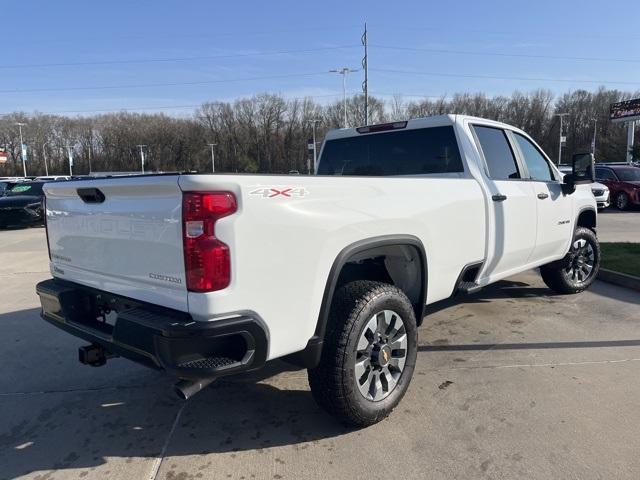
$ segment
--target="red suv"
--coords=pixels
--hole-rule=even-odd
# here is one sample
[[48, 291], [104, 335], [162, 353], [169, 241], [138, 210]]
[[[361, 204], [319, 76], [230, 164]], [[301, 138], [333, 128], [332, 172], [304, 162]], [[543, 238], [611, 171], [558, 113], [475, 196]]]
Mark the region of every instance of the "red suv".
[[611, 164], [596, 164], [595, 172], [596, 180], [607, 185], [610, 191], [610, 197], [612, 202], [619, 210], [624, 210], [631, 205], [640, 205], [640, 168], [624, 164], [617, 165]]

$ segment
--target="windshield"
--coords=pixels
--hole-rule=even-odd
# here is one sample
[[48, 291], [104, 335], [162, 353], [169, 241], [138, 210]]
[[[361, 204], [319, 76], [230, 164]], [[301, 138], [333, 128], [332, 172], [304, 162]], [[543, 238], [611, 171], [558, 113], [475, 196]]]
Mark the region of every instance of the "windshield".
[[640, 181], [640, 168], [625, 168], [623, 169], [616, 169], [616, 173], [618, 177], [621, 181]]
[[6, 196], [30, 195], [39, 196], [43, 195], [43, 183], [24, 183], [13, 186], [10, 190], [6, 192]]

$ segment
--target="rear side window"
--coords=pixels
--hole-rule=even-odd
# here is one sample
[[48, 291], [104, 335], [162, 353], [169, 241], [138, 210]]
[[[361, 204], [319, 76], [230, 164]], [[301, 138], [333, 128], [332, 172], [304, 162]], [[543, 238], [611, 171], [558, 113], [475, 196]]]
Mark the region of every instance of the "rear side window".
[[485, 158], [490, 177], [497, 180], [516, 179], [521, 178], [516, 162], [515, 158], [505, 133], [502, 129], [480, 126], [473, 126]]
[[463, 167], [453, 127], [446, 126], [355, 136], [327, 141], [323, 150], [318, 170], [319, 175], [351, 175], [374, 176], [413, 175], [463, 172]]
[[537, 148], [526, 138], [518, 133], [514, 133], [514, 136], [522, 153], [525, 162], [531, 179], [542, 181], [552, 181], [554, 178], [549, 165], [547, 161]]
[[596, 166], [595, 172], [596, 176], [596, 180], [605, 180], [616, 181], [617, 179], [613, 172], [611, 170], [604, 168], [597, 168]]

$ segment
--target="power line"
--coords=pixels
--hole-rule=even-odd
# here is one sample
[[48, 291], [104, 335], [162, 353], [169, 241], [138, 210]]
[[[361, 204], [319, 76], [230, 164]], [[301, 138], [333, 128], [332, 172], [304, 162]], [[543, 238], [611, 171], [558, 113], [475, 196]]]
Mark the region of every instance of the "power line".
[[552, 55], [526, 54], [521, 54], [498, 52], [488, 52], [444, 49], [420, 48], [394, 46], [376, 45], [370, 45], [371, 47], [385, 49], [400, 51], [408, 51], [434, 53], [485, 56], [508, 57], [518, 58], [567, 60], [586, 61], [616, 62], [623, 63], [640, 63], [640, 59], [628, 59], [616, 58], [594, 57], [560, 56]]
[[89, 86], [83, 87], [79, 86], [69, 87], [47, 88], [14, 89], [0, 90], [0, 93], [23, 93], [38, 92], [61, 91], [107, 90], [114, 89], [142, 88], [176, 86], [184, 86], [207, 85], [213, 84], [246, 81], [276, 79], [310, 76], [325, 75], [325, 72], [311, 72], [309, 73], [294, 73], [268, 76], [236, 78], [234, 79], [211, 80], [188, 82], [177, 82], [161, 83], [139, 84], [118, 85], [102, 86]]
[[[217, 100], [206, 100], [199, 104], [181, 105], [166, 105], [158, 106], [136, 107], [100, 109], [88, 110], [64, 110], [40, 112], [38, 113], [47, 114], [57, 114], [80, 113], [99, 113], [112, 112], [116, 113], [121, 112], [132, 112], [148, 110], [148, 111], [155, 110], [182, 109], [193, 109], [202, 107], [206, 103], [211, 103], [223, 100]], [[303, 100], [311, 98], [322, 98], [339, 97], [343, 95], [342, 93], [332, 93], [334, 94], [311, 95], [300, 97], [284, 97], [285, 100]], [[276, 95], [276, 93], [263, 92], [263, 93]], [[358, 92], [347, 92], [350, 94], [354, 94]], [[246, 97], [237, 97], [241, 99]]]
[[439, 72], [421, 72], [390, 69], [386, 69], [370, 68], [370, 71], [374, 71], [386, 73], [394, 73], [412, 75], [431, 76], [448, 77], [489, 79], [508, 80], [529, 81], [552, 82], [579, 83], [601, 84], [614, 84], [635, 85], [639, 85], [640, 82], [612, 81], [613, 80], [587, 80], [583, 79], [551, 78], [503, 76], [493, 75], [462, 74]]
[[239, 54], [228, 54], [204, 56], [155, 58], [145, 59], [92, 61], [64, 62], [59, 62], [35, 64], [24, 64], [0, 65], [0, 69], [48, 68], [49, 67], [62, 67], [100, 65], [133, 64], [158, 63], [165, 62], [183, 62], [207, 60], [231, 58], [238, 58], [262, 56], [281, 55], [300, 53], [313, 53], [323, 51], [333, 51], [343, 49], [356, 48], [360, 48], [360, 45], [344, 45], [342, 46], [326, 47], [305, 49], [247, 53]]

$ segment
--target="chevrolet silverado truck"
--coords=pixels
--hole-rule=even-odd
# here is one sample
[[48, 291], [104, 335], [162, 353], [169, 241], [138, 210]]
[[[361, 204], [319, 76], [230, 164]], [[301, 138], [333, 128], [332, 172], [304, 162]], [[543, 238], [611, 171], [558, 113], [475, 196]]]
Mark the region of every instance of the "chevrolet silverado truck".
[[596, 234], [596, 203], [588, 184], [593, 181], [593, 159], [591, 155], [574, 156], [573, 172], [563, 177], [542, 150], [526, 133], [509, 125], [467, 116], [448, 115], [328, 132], [315, 175], [168, 174], [50, 183], [45, 186], [47, 237], [52, 278], [37, 284], [44, 320], [88, 342], [79, 352], [81, 362], [98, 367], [117, 355], [166, 372], [176, 378], [176, 393], [186, 399], [219, 377], [253, 370], [278, 357], [307, 368], [311, 391], [318, 404], [346, 424], [363, 427], [382, 420], [398, 404], [408, 388], [416, 363], [418, 346], [417, 329], [423, 321], [424, 306], [461, 293], [470, 293], [513, 274], [539, 267], [545, 283], [558, 293], [578, 293], [594, 282], [601, 258]]

